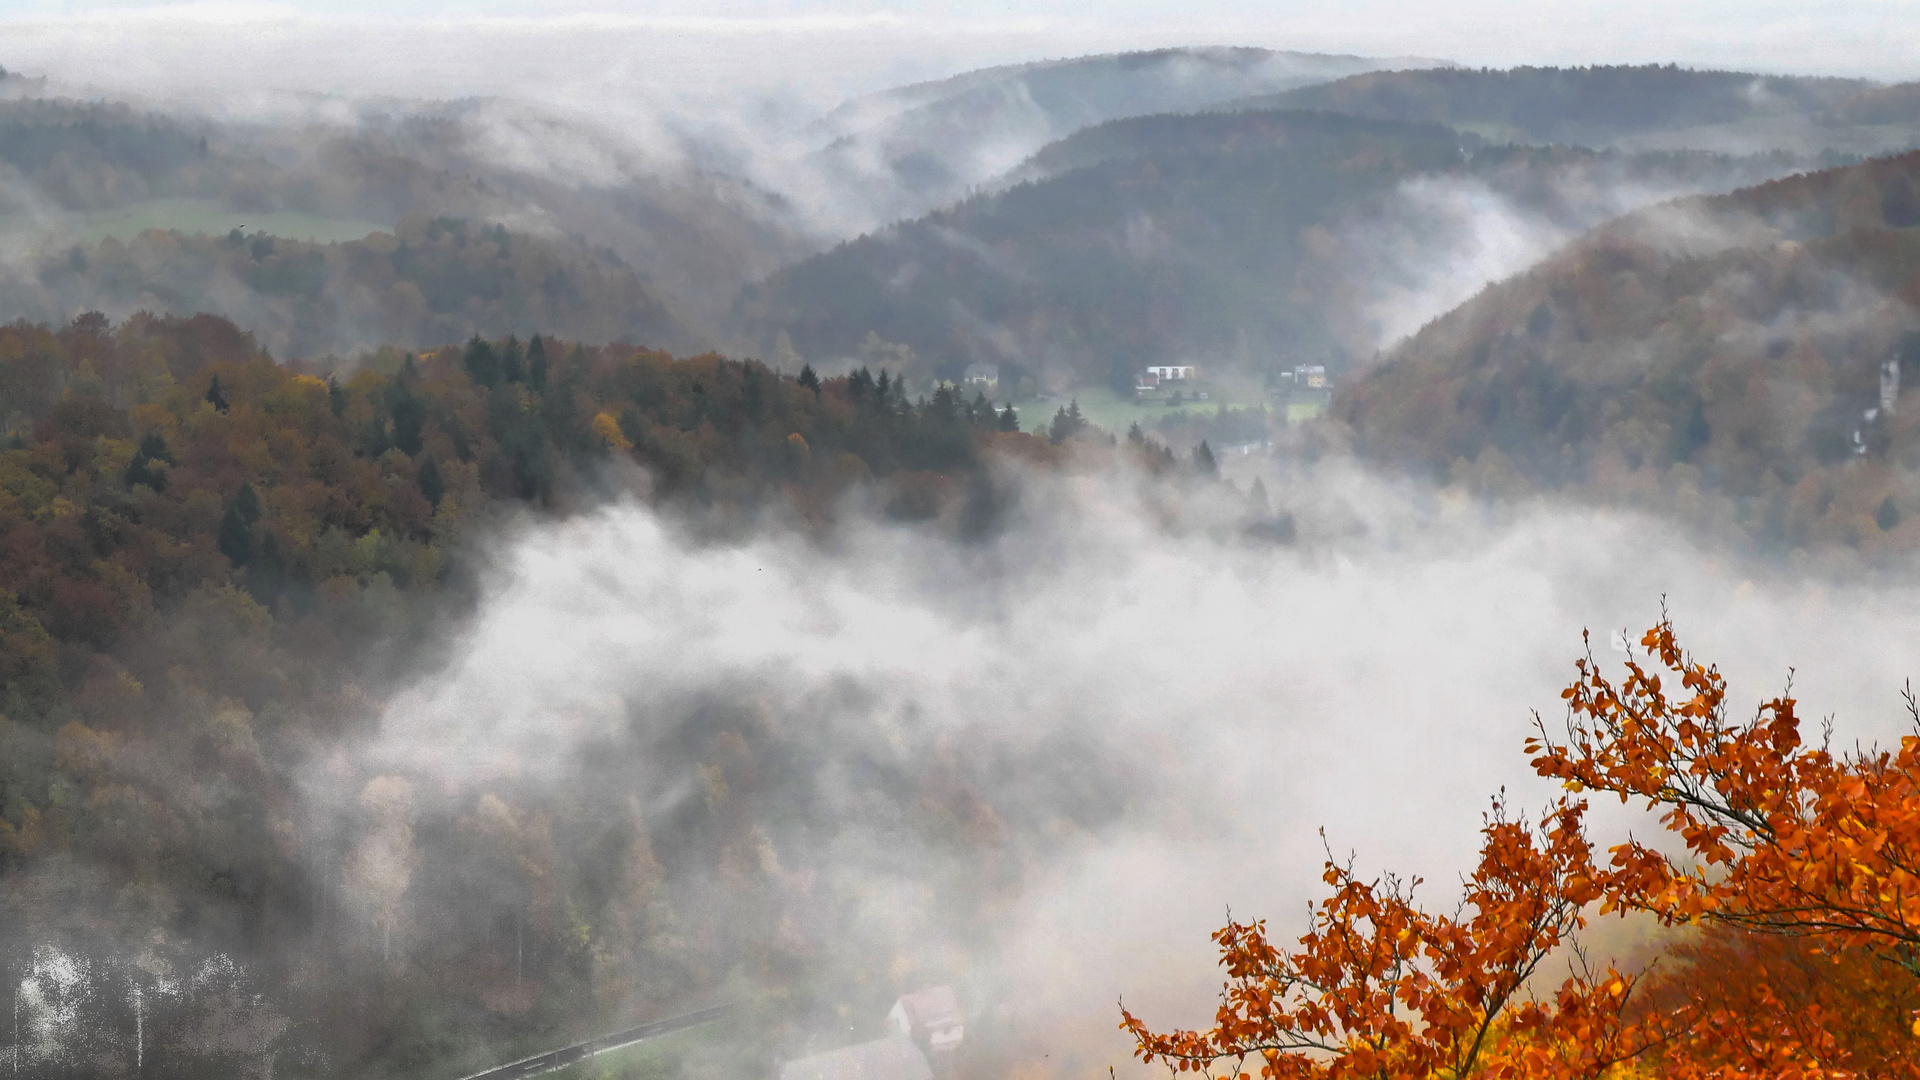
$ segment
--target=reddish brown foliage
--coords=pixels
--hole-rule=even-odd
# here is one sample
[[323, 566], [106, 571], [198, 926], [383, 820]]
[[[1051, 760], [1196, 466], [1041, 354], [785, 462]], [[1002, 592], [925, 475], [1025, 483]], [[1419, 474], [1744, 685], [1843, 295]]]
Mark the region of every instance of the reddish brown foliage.
[[[1920, 1077], [1920, 735], [1903, 737], [1899, 749], [1844, 756], [1803, 744], [1793, 698], [1767, 700], [1747, 723], [1727, 719], [1724, 678], [1686, 655], [1665, 620], [1644, 635], [1645, 657], [1631, 659], [1618, 687], [1587, 657], [1565, 696], [1571, 709], [1564, 741], [1541, 734], [1527, 743], [1535, 768], [1577, 794], [1556, 804], [1538, 830], [1506, 822], [1497, 803], [1458, 916], [1422, 914], [1392, 878], [1366, 885], [1330, 863], [1324, 876], [1335, 893], [1316, 907], [1313, 928], [1292, 952], [1269, 945], [1263, 923], [1229, 925], [1216, 935], [1229, 979], [1213, 1030], [1157, 1034], [1122, 1011], [1140, 1057], [1183, 1071], [1243, 1070], [1251, 1059], [1264, 1077], [1600, 1077], [1625, 1071], [1675, 1077]], [[1549, 952], [1572, 941], [1588, 905], [1600, 912], [1646, 911], [1668, 926], [1707, 923], [1705, 936], [1677, 946], [1649, 981], [1591, 969], [1577, 953], [1573, 974], [1548, 1001], [1522, 992]], [[1603, 790], [1656, 809], [1689, 854], [1683, 861], [1635, 841], [1613, 848], [1604, 866], [1592, 859], [1578, 792]]]

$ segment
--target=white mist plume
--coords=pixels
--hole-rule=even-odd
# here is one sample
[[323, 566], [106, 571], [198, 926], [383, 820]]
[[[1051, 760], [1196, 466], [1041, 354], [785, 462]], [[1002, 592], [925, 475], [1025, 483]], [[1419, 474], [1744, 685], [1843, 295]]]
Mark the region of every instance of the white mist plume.
[[1677, 176], [1658, 184], [1610, 174], [1621, 163], [1567, 167], [1557, 170], [1548, 206], [1522, 199], [1502, 189], [1501, 176], [1421, 175], [1402, 182], [1384, 206], [1346, 223], [1338, 234], [1353, 264], [1347, 272], [1364, 300], [1360, 307], [1376, 348], [1387, 348], [1464, 302], [1486, 286], [1527, 270], [1596, 226], [1645, 207], [1642, 214], [1622, 224], [1662, 245], [1712, 251], [1743, 241], [1728, 223], [1708, 223], [1687, 204], [1658, 205], [1690, 195], [1720, 193], [1793, 171], [1795, 162], [1784, 159], [1732, 161], [1690, 182]]
[[[807, 882], [783, 901], [801, 936], [831, 925], [808, 914], [827, 897], [859, 897], [853, 934], [956, 974], [971, 999], [1044, 1038], [1077, 1025], [1110, 1029], [1121, 992], [1161, 1023], [1204, 1021], [1216, 980], [1207, 934], [1231, 909], [1290, 928], [1318, 888], [1322, 825], [1335, 852], [1356, 851], [1359, 866], [1426, 876], [1429, 902], [1444, 905], [1455, 875], [1471, 863], [1486, 799], [1504, 785], [1520, 809], [1541, 805], [1556, 792], [1531, 775], [1520, 748], [1536, 707], [1553, 723], [1586, 627], [1607, 663], [1610, 629], [1639, 633], [1668, 601], [1688, 644], [1730, 672], [1736, 704], [1777, 693], [1792, 665], [1809, 714], [1833, 712], [1842, 741], [1891, 733], [1920, 620], [1920, 591], [1907, 579], [1869, 584], [1793, 579], [1702, 550], [1671, 530], [1635, 516], [1537, 503], [1504, 515], [1334, 464], [1264, 482], [1299, 518], [1302, 543], [1284, 548], [1240, 538], [1231, 488], [1189, 500], [1132, 477], [1027, 477], [1007, 531], [974, 545], [882, 523], [850, 524], [827, 546], [776, 530], [736, 544], [697, 544], [660, 513], [630, 502], [518, 533], [453, 658], [386, 706], [377, 739], [325, 767], [328, 787], [348, 776], [409, 776], [425, 797], [468, 809], [498, 786], [578, 788], [584, 770], [613, 759], [642, 763], [621, 774], [652, 820], [702, 796], [698, 770], [670, 765], [686, 716], [738, 699], [771, 731], [815, 751], [808, 798], [826, 809], [827, 827], [764, 835], [759, 862], [774, 879]], [[949, 857], [892, 819], [870, 791], [875, 764], [915, 775], [944, 762], [960, 773], [1022, 848], [1045, 854], [987, 932], [946, 924], [940, 897], [955, 884]], [[1123, 1038], [1095, 1034], [1088, 1067], [1126, 1062]], [[1111, 814], [1078, 815], [1072, 807], [1105, 800]], [[1631, 820], [1602, 808], [1603, 829]], [[849, 943], [815, 939], [817, 954]]]

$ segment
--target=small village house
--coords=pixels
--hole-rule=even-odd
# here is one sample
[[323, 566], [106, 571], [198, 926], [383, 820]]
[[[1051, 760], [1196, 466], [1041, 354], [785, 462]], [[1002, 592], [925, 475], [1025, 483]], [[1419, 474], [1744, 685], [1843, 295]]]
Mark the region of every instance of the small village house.
[[952, 987], [943, 985], [907, 994], [898, 999], [888, 1015], [888, 1019], [895, 1029], [932, 1055], [948, 1054], [957, 1049], [964, 1036], [964, 1019]]
[[972, 363], [964, 370], [961, 382], [962, 389], [977, 391], [991, 397], [998, 393], [999, 385], [999, 369], [997, 365], [982, 363]]
[[1178, 401], [1187, 398], [1203, 400], [1208, 396], [1201, 380], [1198, 366], [1174, 364], [1147, 366], [1136, 379], [1135, 393], [1138, 400]]
[[964, 1038], [965, 1025], [956, 994], [950, 986], [941, 985], [900, 996], [886, 1017], [892, 1032], [883, 1038], [785, 1062], [776, 1073], [776, 1080], [934, 1080], [938, 1076], [952, 1077], [954, 1056]]

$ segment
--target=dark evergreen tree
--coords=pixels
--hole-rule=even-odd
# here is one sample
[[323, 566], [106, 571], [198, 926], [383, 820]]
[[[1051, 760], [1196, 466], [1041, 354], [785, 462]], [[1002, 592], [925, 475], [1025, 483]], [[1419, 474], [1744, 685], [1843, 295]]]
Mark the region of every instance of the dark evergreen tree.
[[123, 483], [130, 488], [137, 485], [145, 485], [157, 492], [164, 492], [168, 479], [164, 470], [156, 467], [155, 462], [172, 463], [172, 456], [162, 436], [156, 431], [145, 436], [131, 459], [123, 477]]
[[949, 427], [959, 419], [959, 409], [955, 393], [948, 387], [943, 385], [937, 387], [931, 399], [926, 402], [920, 411], [924, 419], [931, 423]]
[[1010, 401], [999, 415], [997, 424], [998, 430], [1005, 432], [1018, 432], [1020, 428], [1019, 418], [1013, 405]]
[[477, 385], [491, 389], [501, 382], [501, 363], [499, 355], [490, 344], [475, 335], [468, 343], [463, 358], [463, 366], [469, 378]]
[[346, 393], [334, 377], [330, 376], [328, 380], [329, 406], [331, 412], [336, 418], [344, 416], [349, 403]]
[[392, 426], [392, 445], [410, 456], [419, 454], [423, 445], [423, 430], [427, 415], [426, 403], [403, 388], [401, 395], [391, 406]]
[[229, 405], [221, 387], [219, 376], [215, 374], [211, 379], [204, 399], [218, 411], [224, 413], [228, 411]]
[[1129, 443], [1137, 446], [1145, 443], [1145, 434], [1137, 420], [1130, 424], [1126, 436]]
[[174, 458], [163, 435], [158, 430], [148, 432], [142, 439], [136, 452], [150, 460], [174, 464]]
[[234, 496], [233, 503], [248, 526], [251, 526], [259, 520], [262, 510], [256, 491], [250, 483], [244, 481]]
[[1083, 432], [1088, 425], [1077, 405], [1077, 399], [1072, 399], [1068, 407], [1058, 410], [1049, 428], [1049, 438], [1051, 442], [1058, 444]]
[[548, 362], [545, 343], [541, 335], [535, 334], [529, 343], [527, 353], [527, 385], [536, 392], [545, 393], [548, 377]]
[[250, 484], [244, 482], [226, 506], [216, 538], [218, 549], [237, 567], [244, 567], [253, 560], [256, 551], [253, 527], [260, 517], [261, 509], [257, 495]]
[[863, 366], [849, 375], [847, 379], [847, 392], [850, 400], [858, 407], [865, 408], [870, 406], [876, 394], [876, 384], [871, 372]]
[[981, 430], [993, 430], [997, 425], [998, 417], [990, 402], [985, 398], [983, 392], [977, 392], [974, 401], [968, 406], [967, 417], [970, 425]]
[[798, 384], [811, 390], [817, 395], [820, 391], [820, 381], [817, 374], [808, 363], [804, 365], [797, 379]]
[[416, 482], [423, 496], [437, 509], [446, 491], [444, 479], [434, 458], [429, 456], [421, 460], [417, 473]]
[[511, 335], [507, 338], [502, 352], [501, 363], [502, 377], [507, 384], [516, 384], [526, 381], [521, 346], [516, 337]]
[[1217, 476], [1218, 472], [1218, 467], [1216, 459], [1207, 442], [1203, 440], [1193, 452], [1193, 463], [1195, 471], [1200, 475], [1208, 477]]

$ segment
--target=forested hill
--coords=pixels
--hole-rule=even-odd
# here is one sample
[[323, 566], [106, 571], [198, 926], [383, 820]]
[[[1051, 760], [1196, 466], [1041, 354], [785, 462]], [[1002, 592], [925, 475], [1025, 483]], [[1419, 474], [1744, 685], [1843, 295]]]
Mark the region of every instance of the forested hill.
[[[492, 305], [503, 294], [531, 293], [535, 305], [556, 299], [503, 266], [479, 267], [465, 251], [459, 282], [415, 281], [429, 302], [416, 313], [380, 293], [409, 276], [405, 268], [365, 273], [387, 253], [346, 248], [318, 254], [300, 245], [308, 241], [355, 241], [414, 222], [461, 221], [476, 234], [508, 221], [525, 248], [546, 251], [545, 263], [565, 263], [584, 293], [618, 294], [630, 285], [577, 281], [595, 260], [632, 267], [650, 297], [607, 295], [571, 298], [599, 306], [585, 322], [560, 314], [540, 327], [596, 341], [632, 332], [645, 344], [680, 349], [712, 342], [710, 320], [743, 284], [813, 250], [777, 197], [736, 177], [655, 163], [583, 126], [502, 101], [389, 102], [344, 106], [324, 123], [307, 119], [247, 125], [146, 111], [119, 103], [44, 97], [45, 87], [12, 77], [2, 85], [20, 96], [0, 97], [0, 237], [12, 251], [0, 318], [59, 319], [93, 308], [124, 316], [142, 307], [184, 316], [212, 310], [241, 322], [284, 356], [347, 351], [377, 343], [445, 344], [473, 333], [525, 332], [522, 321], [466, 305]], [[299, 268], [258, 289], [259, 267], [234, 265], [218, 244], [236, 227], [295, 248]], [[355, 279], [311, 311], [292, 311], [308, 298], [323, 254]], [[662, 334], [657, 316], [663, 306], [675, 311], [676, 333]], [[557, 164], [584, 154], [596, 165], [585, 171]], [[524, 152], [500, 153], [491, 139], [515, 139]], [[112, 266], [66, 273], [63, 263], [83, 261]], [[180, 234], [173, 241], [142, 241], [149, 229]], [[106, 237], [132, 250], [97, 248]], [[429, 315], [456, 326], [450, 334]]]
[[989, 196], [853, 241], [788, 269], [745, 291], [737, 314], [759, 339], [784, 335], [807, 358], [856, 356], [869, 335], [910, 349], [919, 377], [956, 378], [970, 361], [1016, 365], [1027, 377], [1127, 385], [1140, 366], [1165, 356], [1268, 353], [1282, 344], [1319, 360], [1338, 344], [1312, 282], [1323, 279], [1300, 238], [1316, 225], [1324, 231], [1343, 207], [1388, 191], [1405, 175], [1448, 167], [1460, 159], [1457, 138], [1443, 127], [1274, 114], [1231, 121], [1247, 138], [1201, 151], [1184, 148], [1103, 163]]
[[[1643, 211], [1614, 223], [1429, 325], [1383, 363], [1341, 390], [1334, 412], [1352, 427], [1363, 453], [1495, 492], [1555, 487], [1609, 504], [1647, 506], [1783, 550], [1850, 545], [1870, 552], [1920, 543], [1920, 407], [1913, 396], [1920, 361], [1920, 153], [1772, 182], [1726, 196], [1685, 200]], [[1902, 387], [1892, 413], [1879, 411], [1883, 366], [1892, 361]]]
[[269, 609], [285, 601], [300, 613], [380, 579], [382, 589], [427, 586], [439, 580], [464, 523], [503, 501], [562, 506], [591, 493], [592, 477], [614, 456], [631, 458], [654, 472], [660, 498], [690, 502], [738, 519], [775, 507], [823, 520], [848, 486], [877, 477], [902, 496], [896, 512], [919, 516], [940, 512], [991, 442], [1020, 441], [1014, 416], [944, 390], [915, 404], [887, 371], [800, 382], [752, 362], [709, 355], [686, 360], [631, 346], [582, 347], [534, 336], [409, 355], [385, 349], [338, 377], [277, 364], [237, 327], [221, 319], [138, 316], [115, 328], [95, 313], [56, 330], [21, 323], [0, 329], [0, 477], [0, 588], [6, 607], [5, 689], [15, 720], [37, 714], [62, 684], [88, 677], [92, 661], [153, 612], [199, 590], [238, 586]]
[[1614, 193], [1726, 190], [1789, 170], [1790, 157], [1729, 158], [1707, 154], [1620, 155], [1561, 148], [1489, 148], [1468, 154], [1451, 128], [1315, 113], [1269, 112], [1138, 118], [1095, 127], [1046, 150], [1031, 163], [1040, 178], [850, 242], [780, 272], [743, 293], [736, 315], [770, 355], [783, 339], [806, 358], [821, 361], [904, 347], [916, 378], [957, 377], [969, 362], [995, 362], [1054, 391], [1080, 383], [1129, 387], [1140, 366], [1174, 358], [1250, 378], [1298, 363], [1348, 364], [1397, 336], [1382, 320], [1420, 302], [1441, 310], [1469, 294], [1436, 296], [1436, 277], [1457, 278], [1456, 262], [1480, 259], [1482, 219], [1522, 236], [1572, 236], [1621, 210]]
[[706, 344], [705, 333], [656, 283], [607, 248], [453, 218], [413, 216], [361, 239], [321, 244], [236, 229], [221, 237], [150, 229], [128, 240], [110, 237], [44, 252], [24, 267], [0, 271], [0, 310], [28, 320], [53, 321], [74, 310], [101, 310], [121, 320], [137, 312], [214, 313], [243, 325], [277, 356], [315, 358], [387, 345], [405, 348], [437, 347], [478, 333], [486, 336], [529, 335], [543, 329], [575, 340], [626, 341], [664, 350], [694, 351]]
[[809, 132], [821, 145], [806, 161], [834, 190], [850, 233], [864, 231], [888, 221], [917, 217], [1002, 174], [1032, 152], [1083, 127], [1125, 117], [1205, 108], [1230, 100], [1310, 84], [1384, 66], [1384, 62], [1361, 57], [1271, 51], [1257, 48], [1171, 48], [1140, 52], [1080, 57], [972, 71], [949, 79], [900, 87], [850, 100], [814, 124]]
[[1567, 68], [1519, 67], [1507, 70], [1444, 68], [1368, 73], [1237, 103], [1244, 109], [1316, 109], [1372, 118], [1449, 124], [1496, 142], [1555, 142], [1602, 147], [1632, 136], [1755, 122], [1745, 145], [1806, 150], [1813, 148], [1782, 141], [1783, 132], [1764, 128], [1766, 120], [1822, 118], [1854, 96], [1873, 89], [1873, 83], [1857, 79], [1773, 76], [1650, 65]]
[[247, 169], [249, 162], [233, 160], [209, 144], [210, 125], [196, 124], [111, 103], [26, 98], [0, 101], [0, 160], [13, 170], [18, 181], [0, 191], [0, 213], [45, 211], [42, 199], [57, 209], [73, 211], [93, 210], [159, 196], [217, 196], [235, 171]]
[[[685, 738], [658, 749], [628, 739], [620, 753], [685, 757], [664, 776], [704, 768], [727, 784], [657, 822], [638, 820], [633, 777], [566, 791], [496, 787], [480, 803], [420, 807], [411, 893], [422, 917], [402, 923], [404, 949], [384, 938], [350, 834], [408, 790], [403, 781], [358, 775], [334, 825], [301, 814], [303, 770], [371, 735], [375, 700], [457, 628], [479, 527], [519, 514], [563, 513], [632, 488], [616, 465], [630, 460], [652, 471], [651, 498], [722, 539], [769, 514], [824, 530], [850, 496], [883, 516], [979, 536], [994, 527], [999, 496], [981, 458], [992, 447], [1041, 463], [1059, 452], [1046, 440], [1014, 432], [1015, 417], [942, 393], [911, 403], [889, 372], [799, 382], [752, 362], [507, 338], [410, 356], [387, 349], [336, 375], [278, 364], [222, 319], [137, 317], [117, 327], [92, 314], [62, 327], [0, 327], [0, 892], [0, 966], [14, 972], [54, 943], [76, 962], [75, 1031], [126, 1046], [136, 1023], [117, 988], [161, 970], [193, 974], [149, 998], [147, 1067], [158, 1075], [241, 1077], [270, 1060], [279, 1076], [455, 1076], [532, 1044], [565, 1042], [630, 1017], [674, 1013], [744, 966], [790, 1018], [813, 1007], [758, 885], [733, 882], [716, 901], [703, 873], [787, 830], [836, 828], [792, 809], [832, 803], [809, 794], [813, 772], [776, 767], [806, 757], [810, 727], [785, 734], [713, 719], [733, 706], [705, 699]], [[918, 821], [919, 779], [903, 777], [892, 820]], [[884, 955], [839, 974], [869, 996]], [[762, 1068], [772, 1049], [742, 1049], [741, 1071]], [[972, 797], [950, 779], [928, 799]]]
[[1312, 155], [1336, 148], [1362, 155], [1370, 148], [1390, 154], [1413, 140], [1433, 146], [1458, 146], [1459, 136], [1443, 125], [1396, 122], [1358, 123], [1351, 117], [1325, 112], [1293, 111], [1166, 113], [1118, 120], [1087, 127], [1042, 149], [1009, 175], [1010, 182], [1044, 179], [1100, 164], [1154, 155], [1283, 151]]

